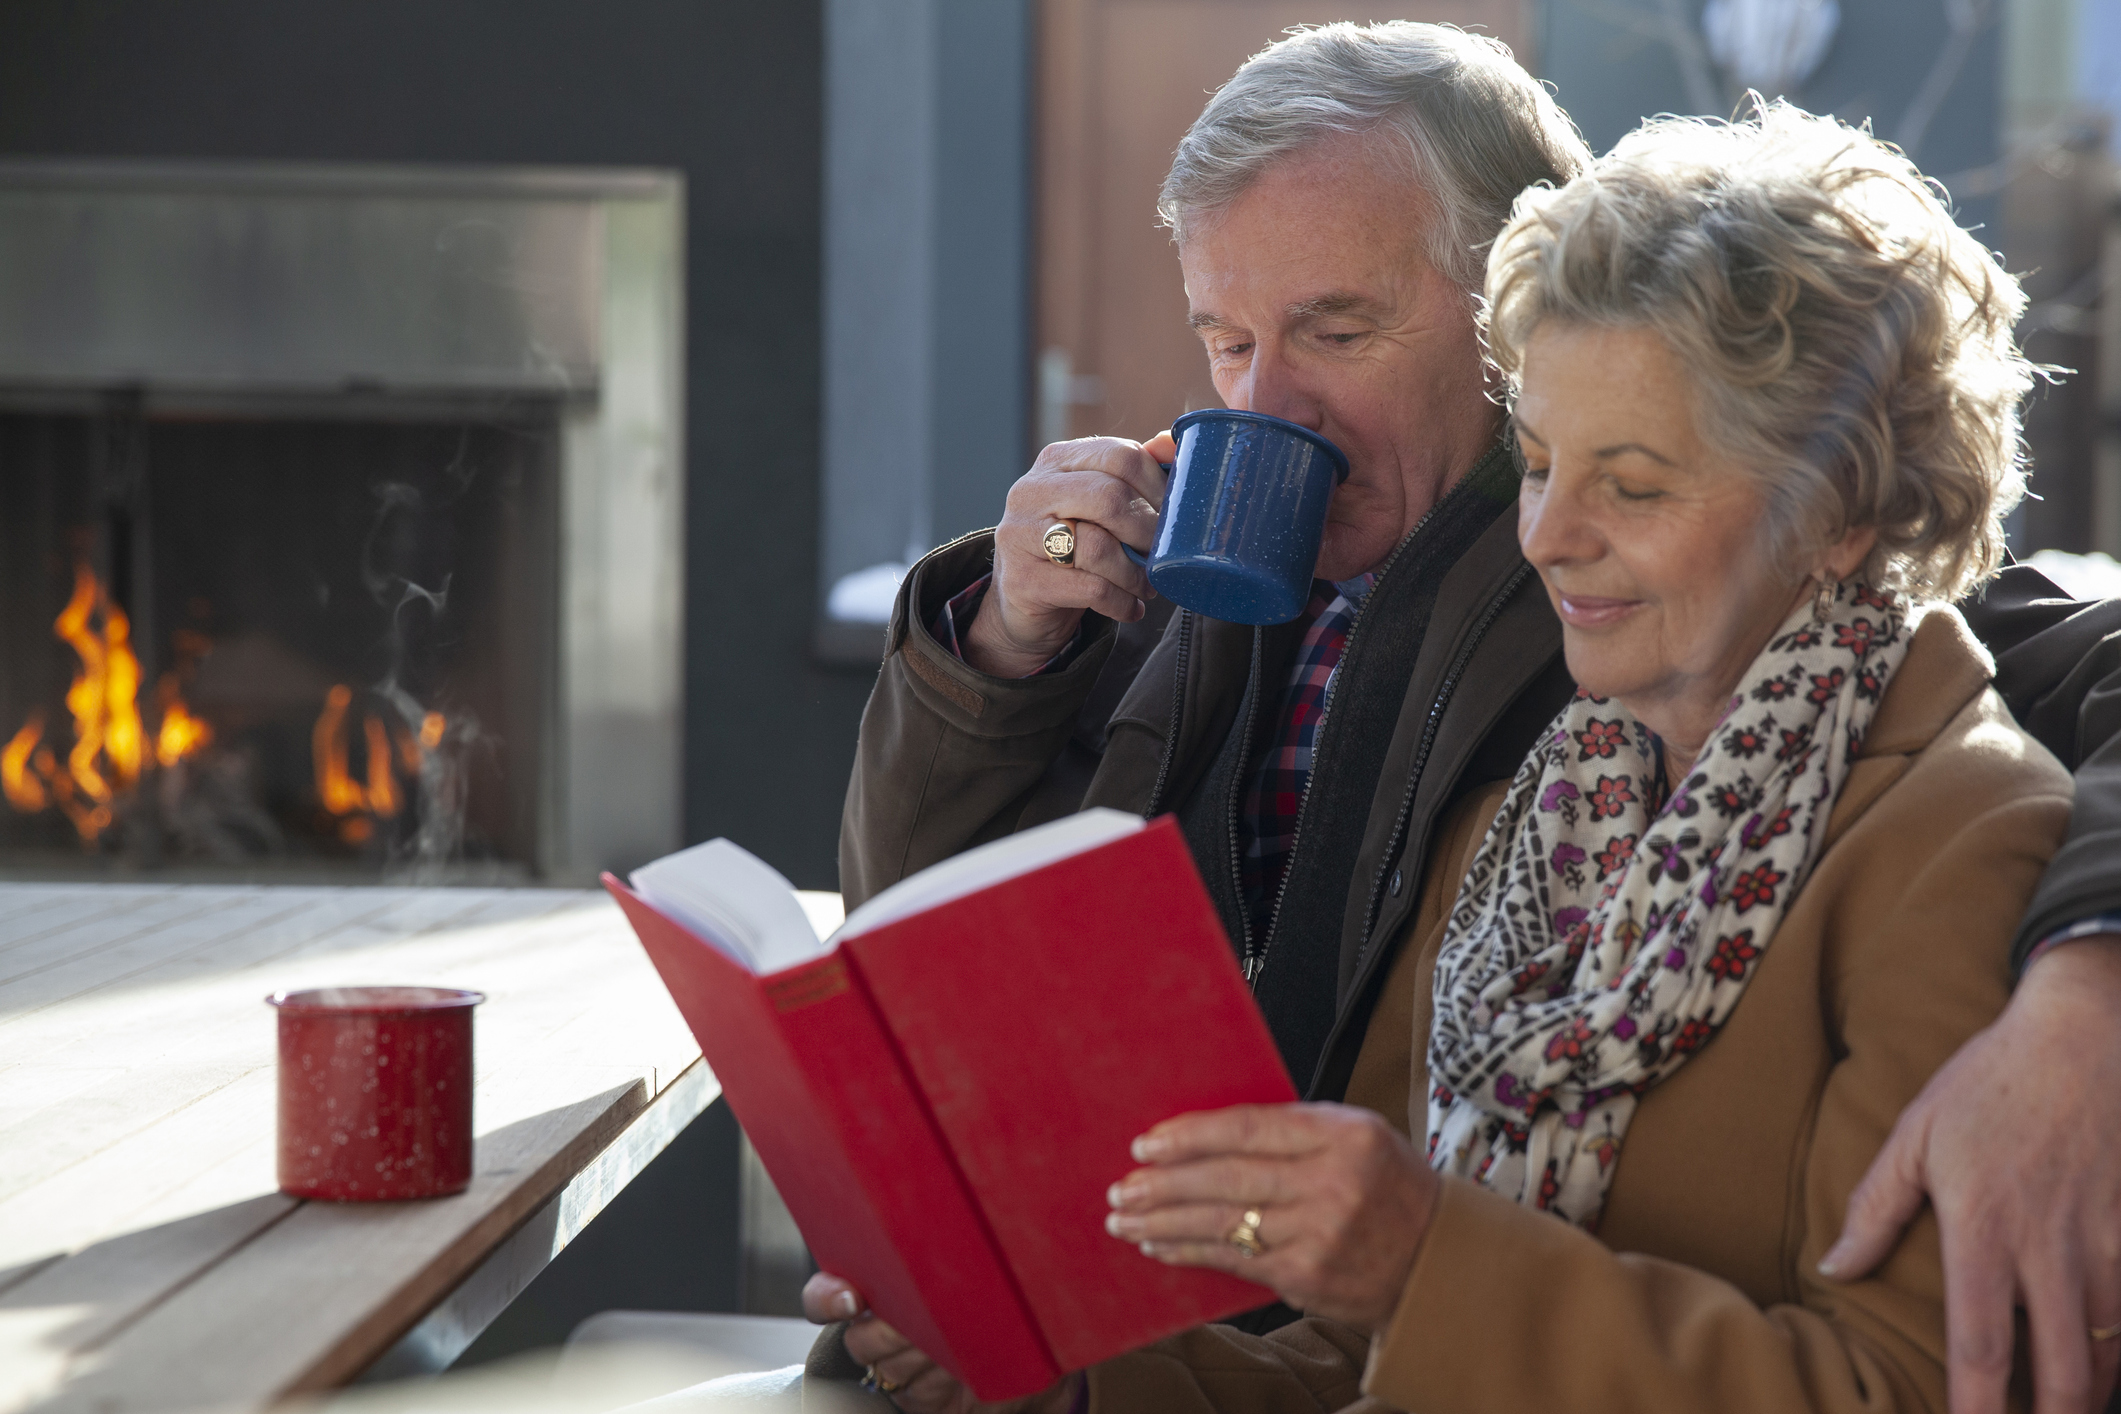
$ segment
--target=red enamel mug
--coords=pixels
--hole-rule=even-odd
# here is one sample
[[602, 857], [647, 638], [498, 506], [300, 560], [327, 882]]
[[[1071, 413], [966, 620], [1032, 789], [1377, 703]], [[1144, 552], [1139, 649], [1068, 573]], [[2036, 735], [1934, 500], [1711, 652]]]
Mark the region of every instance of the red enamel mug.
[[472, 1008], [485, 999], [480, 992], [441, 988], [377, 986], [281, 991], [265, 999], [278, 1012], [278, 1183], [281, 1191], [295, 1197], [341, 1201], [376, 1201], [431, 1197], [463, 1191], [472, 1174]]

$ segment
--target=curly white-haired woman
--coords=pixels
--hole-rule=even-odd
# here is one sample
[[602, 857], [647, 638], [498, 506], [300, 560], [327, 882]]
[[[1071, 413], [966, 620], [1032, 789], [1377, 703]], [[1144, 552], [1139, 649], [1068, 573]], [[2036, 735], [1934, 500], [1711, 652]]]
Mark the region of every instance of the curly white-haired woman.
[[[1142, 1167], [1114, 1187], [1110, 1232], [1165, 1260], [1226, 1268], [1268, 1283], [1309, 1316], [1266, 1337], [1202, 1327], [1074, 1377], [1035, 1403], [1100, 1410], [1330, 1410], [1365, 1399], [1404, 1409], [1944, 1409], [1946, 1336], [1938, 1231], [1925, 1215], [1870, 1280], [1839, 1284], [1818, 1269], [1865, 1167], [1929, 1076], [2007, 1002], [2012, 931], [2068, 821], [2071, 778], [2011, 717], [1988, 684], [1992, 666], [1949, 603], [1995, 571], [2003, 518], [2021, 495], [2015, 413], [2032, 375], [2010, 338], [2023, 296], [1901, 156], [1863, 133], [1778, 103], [1737, 124], [1657, 119], [1563, 189], [1526, 192], [1489, 257], [1486, 332], [1525, 454], [1519, 539], [1547, 588], [1580, 690], [1515, 777], [1463, 802], [1427, 863], [1423, 905], [1374, 1016], [1346, 1106], [1255, 1107], [1176, 1118], [1136, 1142]], [[936, 1408], [968, 1402], [910, 1349], [885, 1371]]]

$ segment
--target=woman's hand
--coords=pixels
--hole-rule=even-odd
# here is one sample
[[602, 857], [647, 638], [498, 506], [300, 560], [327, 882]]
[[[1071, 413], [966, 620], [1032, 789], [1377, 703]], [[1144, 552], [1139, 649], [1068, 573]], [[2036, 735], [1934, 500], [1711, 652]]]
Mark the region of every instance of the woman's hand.
[[887, 1396], [899, 1408], [913, 1414], [1064, 1414], [1071, 1409], [1082, 1375], [1069, 1375], [1041, 1394], [1003, 1404], [981, 1404], [968, 1389], [866, 1308], [866, 1303], [852, 1284], [822, 1271], [810, 1276], [801, 1295], [805, 1317], [821, 1325], [839, 1320], [850, 1321], [843, 1341], [850, 1358], [870, 1368], [881, 1386], [892, 1386]]
[[[1374, 1112], [1335, 1103], [1239, 1107], [1184, 1115], [1157, 1126], [1134, 1142], [1134, 1157], [1147, 1165], [1112, 1186], [1107, 1230], [1164, 1262], [1216, 1268], [1272, 1287], [1290, 1306], [1372, 1332], [1383, 1327], [1395, 1311], [1433, 1212], [1442, 1182], [1407, 1141]], [[1227, 1240], [1249, 1210], [1258, 1210], [1260, 1255], [1248, 1257]]]

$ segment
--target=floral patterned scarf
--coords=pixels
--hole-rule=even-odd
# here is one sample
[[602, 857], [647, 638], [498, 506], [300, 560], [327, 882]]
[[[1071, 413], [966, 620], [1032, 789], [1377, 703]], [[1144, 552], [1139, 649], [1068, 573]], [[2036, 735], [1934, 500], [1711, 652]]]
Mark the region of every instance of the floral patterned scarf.
[[1434, 1020], [1429, 1044], [1428, 1151], [1432, 1165], [1594, 1230], [1637, 1098], [1709, 1042], [1731, 1014], [1819, 852], [1833, 805], [1890, 676], [1905, 655], [1914, 617], [1900, 599], [1848, 582], [1822, 620], [1809, 600], [1788, 619], [1756, 660], [1685, 781], [1664, 801], [1660, 742], [1620, 704], [1579, 693], [1520, 769], [1458, 895], [1435, 969]]

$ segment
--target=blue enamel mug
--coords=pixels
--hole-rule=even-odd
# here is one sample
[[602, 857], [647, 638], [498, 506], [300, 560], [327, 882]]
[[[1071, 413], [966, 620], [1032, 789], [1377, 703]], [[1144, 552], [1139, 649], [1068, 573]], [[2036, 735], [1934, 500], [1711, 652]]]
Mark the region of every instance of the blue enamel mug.
[[1331, 494], [1350, 474], [1346, 456], [1326, 438], [1293, 422], [1258, 413], [1214, 408], [1185, 414], [1172, 425], [1177, 446], [1152, 554], [1146, 558], [1128, 547], [1129, 558], [1147, 565], [1153, 589], [1180, 606], [1214, 619], [1253, 625], [1277, 624], [1297, 618], [1307, 604]]

